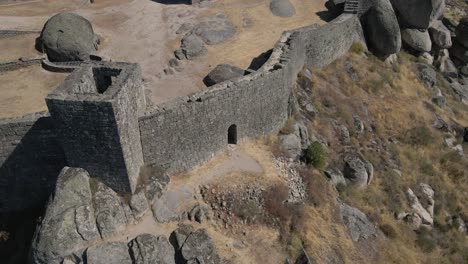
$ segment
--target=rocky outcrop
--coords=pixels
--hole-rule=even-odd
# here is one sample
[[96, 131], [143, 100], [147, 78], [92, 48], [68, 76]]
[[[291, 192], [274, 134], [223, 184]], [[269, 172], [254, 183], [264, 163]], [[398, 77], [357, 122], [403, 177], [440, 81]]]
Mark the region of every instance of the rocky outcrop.
[[243, 76], [245, 71], [243, 69], [227, 64], [219, 64], [204, 78], [204, 82], [206, 86], [210, 86], [235, 78]]
[[427, 30], [413, 29], [411, 29], [407, 28], [409, 29], [404, 29], [401, 31], [402, 39], [406, 45], [407, 45], [417, 51], [422, 52], [430, 52], [432, 48], [432, 44], [431, 39]]
[[351, 237], [354, 242], [358, 242], [364, 240], [371, 239], [377, 237], [379, 232], [375, 225], [369, 220], [365, 214], [356, 208], [350, 206], [344, 203], [340, 203], [340, 212], [342, 220], [348, 228]]
[[232, 38], [235, 35], [236, 31], [235, 27], [225, 14], [219, 13], [214, 16], [205, 18], [198, 24], [194, 27], [193, 32], [203, 40], [206, 44], [210, 45], [214, 45], [221, 44]]
[[464, 63], [468, 64], [468, 48], [466, 48], [461, 44], [457, 41], [455, 41], [452, 46], [450, 50], [450, 55], [454, 57], [460, 61]]
[[302, 122], [298, 122], [293, 125], [293, 132], [286, 135], [282, 135], [279, 137], [281, 150], [290, 158], [296, 159], [300, 156], [305, 149], [309, 146], [310, 142], [308, 131], [306, 126]]
[[175, 52], [176, 57], [179, 59], [186, 59], [190, 60], [194, 59], [198, 57], [206, 56], [208, 53], [208, 51], [205, 46], [201, 38], [200, 38], [196, 35], [192, 33], [189, 33], [185, 35], [181, 41], [181, 45], [180, 49]]
[[289, 0], [271, 0], [270, 5], [270, 9], [272, 13], [276, 16], [283, 17], [289, 17], [294, 16], [296, 12], [294, 7]]
[[101, 237], [105, 238], [110, 237], [118, 233], [124, 229], [126, 225], [133, 222], [133, 216], [127, 214], [130, 209], [124, 208], [128, 205], [123, 205], [120, 197], [111, 189], [103, 184], [98, 183], [97, 190], [94, 198], [96, 221], [98, 229], [101, 235]]
[[50, 18], [47, 22], [46, 22], [36, 45], [40, 49], [47, 54], [50, 61], [82, 61], [89, 60], [91, 55], [97, 51], [98, 39], [93, 30], [91, 23], [81, 16], [71, 13], [60, 13]]
[[376, 0], [374, 5], [370, 9], [362, 18], [364, 31], [366, 36], [367, 42], [370, 47], [377, 55], [386, 57], [392, 54], [400, 52], [401, 46], [401, 35], [399, 25], [392, 6], [388, 0]]
[[183, 258], [188, 263], [194, 263], [217, 264], [221, 263], [221, 259], [219, 256], [212, 240], [205, 229], [199, 229], [189, 234], [181, 247], [181, 254]]
[[434, 65], [440, 72], [446, 76], [453, 78], [455, 78], [458, 76], [458, 72], [457, 68], [453, 62], [450, 57], [449, 52], [447, 49], [442, 49], [437, 52], [436, 57], [436, 61], [435, 59]]
[[430, 21], [433, 13], [434, 7], [438, 6], [442, 0], [391, 0], [393, 6], [398, 16], [399, 21], [402, 26], [413, 28], [422, 29], [428, 29]]
[[344, 156], [344, 163], [343, 174], [345, 178], [348, 185], [352, 185], [361, 188], [365, 187], [370, 184], [373, 178], [374, 169], [372, 164], [359, 155], [354, 153], [349, 153]]
[[138, 236], [130, 242], [130, 247], [134, 261], [133, 264], [151, 264], [155, 263], [162, 264], [175, 264], [175, 251], [173, 247], [169, 242], [167, 238], [163, 236], [156, 237], [152, 235], [148, 234], [143, 234]]
[[435, 70], [430, 66], [426, 64], [422, 63], [417, 63], [416, 66], [417, 76], [420, 81], [428, 88], [432, 88], [436, 85], [437, 81], [437, 74]]
[[403, 220], [411, 224], [414, 229], [417, 229], [421, 226], [425, 226], [431, 228], [433, 224], [434, 210], [434, 190], [427, 184], [422, 183], [417, 186], [414, 192], [411, 188], [407, 188], [406, 195], [411, 211], [406, 213], [399, 214], [398, 219]]
[[92, 198], [89, 175], [85, 170], [73, 168], [65, 167], [60, 174], [58, 178], [55, 193], [47, 208], [44, 218], [38, 227], [32, 243], [31, 252], [32, 263], [45, 264], [61, 263], [64, 257], [69, 255], [88, 244], [100, 238], [95, 219]]
[[456, 35], [456, 40], [463, 46], [468, 49], [468, 17], [464, 17], [466, 18], [461, 19], [455, 31]]
[[133, 264], [132, 260], [130, 256], [127, 244], [124, 242], [110, 242], [96, 245], [91, 247], [86, 250], [86, 264], [108, 264], [112, 263], [127, 264]]
[[442, 49], [446, 49], [451, 47], [452, 45], [451, 33], [449, 29], [439, 20], [433, 20], [429, 28], [429, 32], [433, 43], [437, 46]]

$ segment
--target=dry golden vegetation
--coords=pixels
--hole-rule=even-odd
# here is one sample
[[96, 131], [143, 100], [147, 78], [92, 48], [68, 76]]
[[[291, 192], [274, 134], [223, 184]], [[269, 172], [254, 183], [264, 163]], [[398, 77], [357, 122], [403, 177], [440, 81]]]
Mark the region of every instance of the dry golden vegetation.
[[[417, 59], [406, 53], [399, 54], [399, 63], [393, 66], [385, 63], [370, 55], [364, 55], [359, 47], [353, 46], [350, 53], [324, 69], [314, 71], [314, 104], [319, 109], [319, 113], [310, 126], [311, 131], [325, 139], [329, 143], [328, 152], [332, 159], [344, 150], [333, 132], [332, 120], [348, 126], [352, 139], [352, 147], [360, 150], [376, 169], [374, 180], [366, 190], [345, 190], [340, 193], [341, 199], [365, 212], [381, 229], [388, 238], [380, 248], [380, 259], [378, 263], [468, 263], [468, 255], [465, 250], [468, 246], [468, 239], [449, 223], [450, 216], [460, 216], [466, 220], [468, 216], [468, 161], [446, 146], [443, 140], [446, 135], [432, 127], [435, 112], [448, 122], [451, 120], [463, 126], [468, 126], [468, 107], [458, 101], [443, 78], [439, 76], [437, 86], [447, 98], [447, 106], [441, 109], [431, 103], [432, 90], [424, 86], [417, 78], [414, 65]], [[405, 211], [408, 207], [404, 192], [419, 183], [428, 183], [435, 191], [435, 228], [431, 231], [412, 231], [407, 224], [395, 220], [395, 214]], [[353, 129], [353, 115], [358, 115], [371, 130], [358, 135]], [[324, 217], [316, 215], [306, 223], [313, 222]], [[317, 252], [320, 247], [311, 247], [310, 252]]]

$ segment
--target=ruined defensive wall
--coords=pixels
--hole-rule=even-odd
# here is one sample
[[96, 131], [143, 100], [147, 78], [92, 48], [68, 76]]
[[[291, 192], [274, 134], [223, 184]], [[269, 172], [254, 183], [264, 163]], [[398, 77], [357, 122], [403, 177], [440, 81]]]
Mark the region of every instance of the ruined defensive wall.
[[270, 57], [259, 70], [246, 76], [224, 82], [208, 88], [204, 91], [161, 104], [149, 112], [143, 113], [144, 101], [139, 67], [133, 64], [117, 63], [100, 63], [96, 65], [86, 65], [76, 70], [53, 92], [46, 97], [50, 115], [31, 120], [27, 118], [0, 120], [0, 212], [4, 212], [27, 209], [42, 203], [47, 199], [60, 169], [65, 165], [84, 168], [117, 191], [134, 191], [139, 167], [144, 164], [159, 166], [171, 171], [186, 170], [206, 160], [223, 149], [229, 142], [234, 143], [241, 139], [258, 137], [281, 129], [288, 116], [288, 104], [297, 74], [303, 66], [320, 67], [327, 65], [347, 52], [353, 43], [365, 41], [358, 17], [349, 14], [341, 16], [323, 27], [315, 25], [285, 32], [273, 49]]

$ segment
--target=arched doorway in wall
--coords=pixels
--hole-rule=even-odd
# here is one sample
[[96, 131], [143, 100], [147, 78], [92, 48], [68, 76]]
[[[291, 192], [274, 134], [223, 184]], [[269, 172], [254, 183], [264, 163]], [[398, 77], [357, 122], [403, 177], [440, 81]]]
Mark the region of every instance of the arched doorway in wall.
[[232, 124], [228, 129], [228, 144], [237, 144], [237, 126], [234, 124]]

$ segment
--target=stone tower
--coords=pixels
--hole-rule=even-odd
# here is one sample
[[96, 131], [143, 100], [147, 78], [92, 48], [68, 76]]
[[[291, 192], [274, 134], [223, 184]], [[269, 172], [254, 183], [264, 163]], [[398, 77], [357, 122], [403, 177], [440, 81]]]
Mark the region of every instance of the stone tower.
[[68, 166], [85, 168], [91, 176], [96, 177], [115, 190], [121, 192], [133, 192], [136, 187], [140, 168], [143, 164], [142, 146], [141, 145], [138, 118], [145, 106], [144, 92], [141, 80], [141, 70], [137, 64], [113, 63], [104, 63], [96, 65], [86, 65], [76, 70], [56, 89], [47, 96], [46, 100], [51, 116], [55, 120], [60, 142], [65, 153]]

